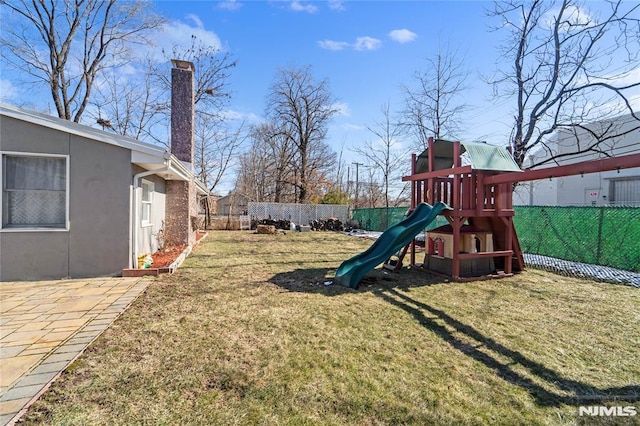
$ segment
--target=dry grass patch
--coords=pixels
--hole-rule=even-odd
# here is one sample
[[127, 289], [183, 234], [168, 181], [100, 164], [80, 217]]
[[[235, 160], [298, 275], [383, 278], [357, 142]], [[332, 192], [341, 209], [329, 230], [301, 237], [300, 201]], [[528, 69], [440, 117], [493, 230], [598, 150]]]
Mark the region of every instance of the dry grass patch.
[[369, 246], [371, 242], [331, 233], [293, 233], [274, 235], [215, 231], [191, 254], [177, 274], [160, 278], [52, 387], [24, 416], [29, 424], [284, 424], [289, 425], [320, 424], [350, 425], [403, 424], [574, 424], [595, 419], [577, 417], [579, 405], [632, 405], [640, 408], [640, 342], [639, 321], [640, 291], [634, 288], [567, 278], [535, 270], [501, 280], [454, 284], [409, 268], [396, 275], [377, 270], [368, 275], [359, 291], [324, 285], [342, 261]]

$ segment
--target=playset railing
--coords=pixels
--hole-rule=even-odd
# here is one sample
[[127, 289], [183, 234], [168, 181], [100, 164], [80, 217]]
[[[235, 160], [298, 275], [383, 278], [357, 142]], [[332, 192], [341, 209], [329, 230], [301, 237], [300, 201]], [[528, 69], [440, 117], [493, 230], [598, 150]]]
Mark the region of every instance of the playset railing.
[[412, 181], [412, 206], [422, 202], [433, 204], [439, 201], [447, 204], [453, 209], [450, 213], [461, 216], [478, 215], [493, 215], [497, 212], [512, 212], [512, 188], [510, 183], [483, 183], [489, 175], [484, 172], [469, 171], [469, 166], [416, 174], [404, 177], [403, 181]]

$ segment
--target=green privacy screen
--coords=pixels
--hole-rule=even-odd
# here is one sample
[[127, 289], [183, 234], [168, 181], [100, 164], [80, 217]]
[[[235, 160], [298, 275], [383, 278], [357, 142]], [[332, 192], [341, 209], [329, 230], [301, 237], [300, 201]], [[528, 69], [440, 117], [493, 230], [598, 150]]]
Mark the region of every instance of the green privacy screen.
[[[383, 231], [395, 224], [400, 222], [406, 215], [408, 211], [409, 207], [392, 207], [388, 208], [370, 208], [358, 209], [353, 211], [352, 219], [357, 220], [361, 228], [371, 231]], [[438, 216], [435, 220], [428, 225], [427, 230], [433, 229], [448, 223], [444, 217]]]
[[640, 273], [640, 208], [634, 207], [574, 207], [520, 206], [515, 208], [516, 214], [514, 222], [522, 249], [525, 253], [538, 254], [573, 261], [607, 266]]

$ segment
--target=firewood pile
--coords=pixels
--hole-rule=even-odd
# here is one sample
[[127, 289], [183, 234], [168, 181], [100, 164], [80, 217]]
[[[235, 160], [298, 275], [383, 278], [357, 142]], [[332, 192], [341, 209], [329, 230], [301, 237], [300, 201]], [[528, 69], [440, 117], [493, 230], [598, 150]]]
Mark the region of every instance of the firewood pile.
[[[312, 231], [345, 231], [345, 226], [338, 218], [329, 218], [325, 219], [313, 220], [309, 225]], [[259, 226], [272, 226], [276, 229], [285, 230], [291, 230], [291, 220], [281, 220], [265, 219], [257, 220], [255, 219], [251, 221], [251, 229], [258, 229]], [[298, 225], [297, 229], [300, 230]]]
[[343, 223], [337, 218], [328, 218], [327, 220], [323, 219], [315, 220], [310, 223], [311, 229], [315, 231], [343, 231], [344, 227]]
[[257, 229], [258, 225], [262, 225], [273, 226], [277, 229], [290, 230], [291, 223], [290, 220], [281, 220], [265, 219], [259, 220], [253, 219], [251, 222], [251, 229]]

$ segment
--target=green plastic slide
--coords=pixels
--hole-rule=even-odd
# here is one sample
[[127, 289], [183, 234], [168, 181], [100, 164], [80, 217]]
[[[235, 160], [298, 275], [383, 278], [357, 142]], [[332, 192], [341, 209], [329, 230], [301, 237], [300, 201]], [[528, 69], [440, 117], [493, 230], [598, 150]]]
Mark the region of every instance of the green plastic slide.
[[366, 273], [385, 261], [405, 246], [410, 243], [415, 236], [423, 231], [443, 210], [450, 209], [446, 204], [439, 202], [432, 206], [426, 203], [420, 203], [410, 215], [400, 222], [390, 227], [365, 251], [343, 262], [337, 270], [333, 283], [346, 287], [356, 289]]

